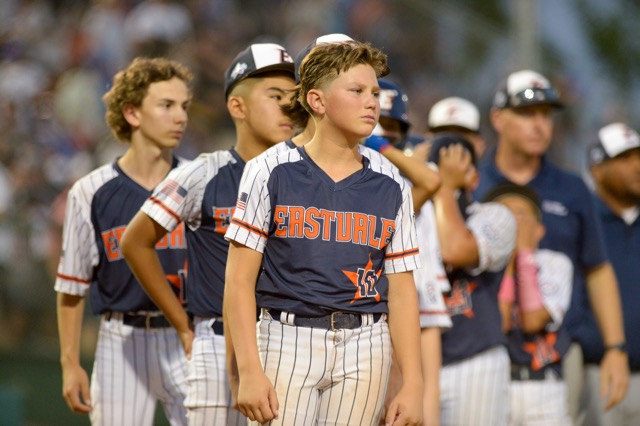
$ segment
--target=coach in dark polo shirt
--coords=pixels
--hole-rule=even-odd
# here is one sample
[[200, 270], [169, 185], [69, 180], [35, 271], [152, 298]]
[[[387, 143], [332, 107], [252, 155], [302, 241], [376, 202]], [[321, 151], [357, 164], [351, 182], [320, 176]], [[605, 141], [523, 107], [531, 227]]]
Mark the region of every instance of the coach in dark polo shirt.
[[[553, 164], [545, 155], [553, 139], [553, 113], [562, 106], [559, 95], [546, 77], [530, 69], [512, 72], [501, 84], [495, 94], [490, 119], [498, 138], [496, 147], [488, 151], [478, 168], [481, 179], [475, 195], [477, 199], [482, 199], [489, 189], [500, 183], [509, 182], [527, 186], [535, 190], [541, 198], [543, 222], [547, 231], [539, 247], [564, 252], [574, 263], [574, 280], [571, 304], [561, 331], [568, 332], [572, 341], [582, 343], [584, 330], [584, 310], [592, 310], [606, 346], [610, 348], [601, 361], [603, 404], [607, 409], [616, 405], [624, 398], [628, 384], [627, 354], [618, 347], [625, 342], [620, 302], [615, 275], [607, 255], [602, 231], [590, 192], [580, 177]], [[578, 353], [578, 345], [573, 345], [576, 349], [563, 358], [565, 366], [572, 367], [563, 371], [568, 387], [570, 413], [574, 415], [580, 390], [579, 357], [571, 357], [571, 353]]]
[[629, 365], [631, 371], [628, 393], [622, 403], [605, 413], [602, 409], [602, 402], [599, 395], [600, 362], [606, 352], [598, 329], [592, 316], [587, 317], [582, 345], [586, 367], [586, 378], [583, 401], [587, 412], [585, 425], [640, 425], [640, 341], [640, 333], [636, 330], [640, 323], [640, 221], [640, 137], [636, 131], [621, 123], [612, 123], [599, 130], [597, 141], [589, 150], [589, 159], [596, 192], [596, 207], [603, 226], [606, 245], [618, 282], [623, 308], [623, 317], [626, 334], [626, 346], [620, 349], [628, 351]]

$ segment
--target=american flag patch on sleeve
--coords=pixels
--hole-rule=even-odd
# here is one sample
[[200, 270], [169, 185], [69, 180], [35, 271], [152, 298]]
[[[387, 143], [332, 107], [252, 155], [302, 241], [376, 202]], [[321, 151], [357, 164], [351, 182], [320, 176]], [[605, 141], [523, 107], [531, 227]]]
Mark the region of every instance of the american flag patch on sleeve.
[[160, 190], [160, 193], [165, 195], [170, 198], [177, 203], [182, 203], [182, 202], [187, 194], [187, 190], [181, 186], [175, 181], [169, 178], [164, 184]]
[[241, 192], [237, 200], [236, 208], [241, 210], [245, 210], [246, 208], [246, 203], [248, 198], [248, 194], [244, 192]]

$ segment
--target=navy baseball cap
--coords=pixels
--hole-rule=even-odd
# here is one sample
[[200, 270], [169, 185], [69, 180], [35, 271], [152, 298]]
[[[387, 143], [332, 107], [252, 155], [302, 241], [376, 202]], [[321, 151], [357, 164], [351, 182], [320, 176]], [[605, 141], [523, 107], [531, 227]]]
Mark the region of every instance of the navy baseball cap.
[[258, 43], [251, 45], [237, 55], [225, 72], [225, 79], [224, 84], [225, 98], [228, 98], [230, 91], [237, 83], [246, 78], [256, 76], [266, 72], [279, 71], [289, 72], [294, 78], [294, 64], [291, 57], [284, 47], [274, 43]]
[[334, 33], [330, 34], [324, 35], [315, 39], [304, 48], [300, 51], [295, 60], [295, 80], [297, 85], [300, 81], [300, 67], [303, 61], [308, 55], [315, 46], [319, 44], [336, 44], [345, 42], [354, 41], [352, 38], [344, 34], [338, 33]]
[[503, 183], [492, 188], [485, 196], [482, 201], [485, 202], [496, 202], [505, 197], [510, 196], [517, 196], [526, 200], [533, 206], [538, 220], [541, 220], [542, 216], [542, 208], [540, 199], [536, 191], [526, 186], [510, 183]]
[[431, 146], [429, 150], [428, 161], [430, 163], [439, 164], [440, 149], [451, 145], [458, 144], [462, 145], [471, 154], [472, 164], [477, 165], [477, 159], [473, 145], [467, 139], [456, 133], [451, 133], [446, 132], [442, 133], [439, 133], [430, 140]]
[[528, 70], [522, 70], [511, 73], [500, 85], [494, 97], [493, 106], [500, 109], [505, 108], [513, 108], [537, 105], [550, 105], [561, 109], [563, 105], [560, 100], [558, 91], [554, 88], [546, 77], [534, 71]]
[[379, 99], [380, 107], [380, 116], [389, 118], [398, 121], [400, 124], [403, 132], [406, 133], [411, 125], [408, 114], [408, 97], [398, 84], [387, 79], [381, 78], [378, 81], [380, 89]]
[[613, 123], [601, 128], [598, 132], [596, 141], [589, 149], [589, 161], [590, 165], [599, 164], [606, 160], [614, 158], [630, 150], [640, 148], [640, 135], [633, 129], [623, 123]]

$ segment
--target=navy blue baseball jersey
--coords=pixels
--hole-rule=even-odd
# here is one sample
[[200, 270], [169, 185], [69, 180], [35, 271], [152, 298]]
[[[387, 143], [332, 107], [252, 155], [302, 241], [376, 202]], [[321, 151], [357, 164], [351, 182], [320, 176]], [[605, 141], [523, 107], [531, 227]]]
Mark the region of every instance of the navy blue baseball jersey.
[[222, 304], [224, 289], [225, 270], [229, 243], [224, 237], [235, 208], [239, 185], [245, 165], [235, 149], [202, 154], [184, 167], [172, 171], [142, 207], [143, 211], [170, 232], [183, 222], [187, 225], [186, 234], [188, 249], [188, 274], [185, 292], [188, 312], [196, 316], [207, 317], [222, 317]]
[[[602, 227], [596, 213], [594, 199], [581, 178], [556, 166], [544, 157], [538, 174], [526, 185], [536, 191], [542, 203], [543, 221], [546, 231], [539, 247], [564, 253], [570, 258], [574, 266], [574, 279], [571, 304], [564, 321], [563, 326], [573, 339], [580, 340], [580, 336], [585, 330], [585, 312], [590, 310], [585, 284], [585, 271], [601, 265], [608, 260], [603, 234]], [[475, 194], [479, 200], [494, 186], [509, 181], [495, 166], [495, 147], [486, 154], [479, 167], [480, 177], [480, 184]]]
[[[77, 181], [70, 190], [67, 201], [63, 235], [62, 252], [55, 285], [55, 291], [76, 295], [85, 296], [89, 291], [93, 312], [99, 314], [109, 311], [121, 312], [154, 311], [159, 310], [138, 283], [121, 253], [119, 243], [127, 225], [151, 193], [128, 177], [115, 162], [99, 168]], [[179, 294], [184, 279], [186, 263], [186, 244], [183, 227], [177, 227], [156, 245], [159, 258], [175, 293]], [[173, 168], [184, 162], [174, 158]]]
[[226, 237], [248, 247], [263, 253], [262, 271], [255, 290], [259, 307], [279, 309], [307, 316], [320, 316], [332, 311], [342, 311], [367, 313], [388, 312], [387, 302], [388, 282], [385, 274], [415, 270], [419, 265], [418, 248], [410, 189], [401, 178], [393, 178], [393, 172], [383, 168], [373, 170], [368, 159], [363, 157], [364, 168], [336, 183], [308, 157], [303, 146], [257, 162], [244, 174], [240, 187], [237, 206]]
[[515, 245], [517, 224], [514, 217], [506, 207], [497, 203], [474, 203], [468, 207], [463, 216], [469, 215], [466, 221], [466, 225], [476, 238], [479, 254], [479, 265], [472, 270], [457, 269], [449, 272], [448, 277], [451, 287], [450, 291], [445, 293], [445, 301], [454, 326], [442, 335], [443, 365], [469, 358], [496, 345], [506, 345], [507, 341], [501, 327], [502, 322], [497, 297], [504, 271]]

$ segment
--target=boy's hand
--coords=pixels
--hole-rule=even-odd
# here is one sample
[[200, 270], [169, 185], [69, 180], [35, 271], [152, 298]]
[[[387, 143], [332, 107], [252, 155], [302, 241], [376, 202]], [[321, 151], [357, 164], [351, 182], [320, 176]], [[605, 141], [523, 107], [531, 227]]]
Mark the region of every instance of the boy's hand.
[[399, 393], [392, 401], [388, 409], [385, 422], [386, 426], [422, 425], [422, 397], [423, 393], [421, 389], [412, 389], [408, 386], [403, 386]]
[[278, 416], [279, 405], [274, 387], [265, 374], [261, 373], [245, 375], [240, 380], [237, 402], [238, 410], [252, 421], [256, 421], [263, 423], [270, 421]]
[[440, 149], [440, 154], [438, 166], [440, 176], [442, 180], [442, 186], [447, 186], [451, 188], [458, 189], [464, 188], [466, 184], [466, 178], [471, 168], [471, 155], [461, 144], [455, 144]]

